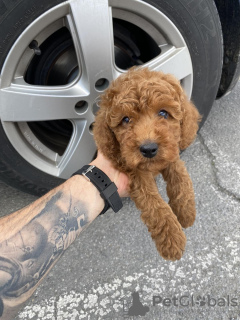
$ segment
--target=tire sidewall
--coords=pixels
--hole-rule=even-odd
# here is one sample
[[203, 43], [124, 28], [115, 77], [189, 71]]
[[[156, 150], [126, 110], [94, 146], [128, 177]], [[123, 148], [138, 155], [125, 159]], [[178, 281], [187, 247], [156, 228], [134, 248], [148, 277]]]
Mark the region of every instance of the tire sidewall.
[[[30, 164], [23, 158], [19, 154], [12, 145], [8, 139], [1, 123], [0, 124], [0, 173], [2, 181], [25, 192], [40, 196], [56, 186], [62, 183], [64, 180], [47, 174], [39, 170]], [[42, 14], [51, 8], [65, 1], [62, 0], [19, 0], [21, 1], [8, 0], [3, 8], [1, 8], [0, 25], [0, 71], [9, 52], [14, 43], [25, 29], [36, 19]]]
[[146, 2], [154, 6], [160, 10], [171, 20], [181, 33], [186, 43], [190, 53], [193, 67], [193, 89], [191, 98], [194, 103], [203, 117], [202, 123], [204, 123], [216, 97], [222, 72], [222, 67], [223, 51], [221, 25], [215, 4], [213, 0], [173, 0], [169, 1], [161, 0], [143, 0]]

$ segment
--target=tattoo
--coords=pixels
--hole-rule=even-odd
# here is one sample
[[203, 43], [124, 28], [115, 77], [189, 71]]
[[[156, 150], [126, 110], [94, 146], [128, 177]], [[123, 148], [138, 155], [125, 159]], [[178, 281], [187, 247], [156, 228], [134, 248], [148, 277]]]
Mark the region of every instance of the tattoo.
[[71, 195], [70, 198], [67, 212], [64, 212], [60, 209], [62, 204], [66, 201], [62, 192], [58, 192], [48, 201], [43, 209], [25, 226], [15, 235], [9, 239], [0, 243], [0, 317], [2, 316], [4, 308], [4, 302], [13, 298], [19, 298], [26, 293], [36, 285], [50, 269], [53, 264], [62, 254], [66, 249], [75, 239], [89, 221], [86, 208], [83, 203], [73, 205]]

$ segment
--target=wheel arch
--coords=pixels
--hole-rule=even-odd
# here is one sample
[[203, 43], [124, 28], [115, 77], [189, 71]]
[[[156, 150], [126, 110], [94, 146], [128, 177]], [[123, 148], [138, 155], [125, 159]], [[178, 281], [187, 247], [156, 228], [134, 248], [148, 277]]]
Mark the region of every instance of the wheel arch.
[[217, 8], [221, 23], [222, 27], [223, 39], [224, 47], [223, 66], [221, 79], [217, 96], [219, 98], [225, 95], [231, 91], [234, 87], [239, 79], [240, 73], [240, 0], [233, 0], [229, 1], [223, 0], [214, 0]]

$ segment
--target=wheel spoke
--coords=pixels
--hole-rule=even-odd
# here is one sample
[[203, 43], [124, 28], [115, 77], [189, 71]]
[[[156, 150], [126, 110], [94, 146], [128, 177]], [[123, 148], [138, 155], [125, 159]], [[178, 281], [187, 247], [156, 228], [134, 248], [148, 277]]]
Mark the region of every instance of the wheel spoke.
[[78, 102], [87, 98], [88, 94], [81, 86], [79, 83], [71, 87], [51, 87], [35, 86], [29, 85], [22, 81], [18, 81], [18, 83], [14, 83], [9, 87], [1, 90], [0, 99], [1, 117], [2, 121], [38, 121], [64, 119], [71, 119], [80, 118], [79, 114], [75, 110], [75, 106]]
[[177, 48], [173, 46], [166, 45], [161, 48], [162, 50], [161, 54], [155, 58], [144, 65], [144, 66], [148, 67], [152, 70], [161, 71], [175, 75], [180, 81], [189, 75], [192, 74], [192, 67], [188, 49], [186, 47], [178, 48]]
[[89, 163], [92, 159], [96, 151], [95, 141], [94, 143], [93, 137], [89, 130], [89, 126], [87, 121], [82, 120], [78, 121], [73, 121], [73, 132], [72, 137], [68, 146], [63, 156], [59, 158], [59, 164], [58, 162], [59, 172], [59, 177], [66, 179], [68, 178], [85, 164]]
[[89, 84], [91, 89], [94, 88], [96, 81], [101, 78], [105, 78], [109, 81], [112, 81], [115, 77], [114, 62], [114, 46], [113, 35], [112, 16], [111, 9], [108, 4], [108, 0], [84, 0], [80, 1], [76, 0], [70, 0], [71, 11], [68, 19], [70, 31], [71, 31], [75, 47], [78, 54], [79, 63], [82, 67], [82, 75]]

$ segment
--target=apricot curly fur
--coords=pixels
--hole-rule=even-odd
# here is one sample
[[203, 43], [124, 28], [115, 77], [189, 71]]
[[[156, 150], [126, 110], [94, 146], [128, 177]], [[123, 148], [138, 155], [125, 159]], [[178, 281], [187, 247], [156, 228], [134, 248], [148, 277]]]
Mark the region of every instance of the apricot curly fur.
[[[180, 259], [185, 248], [186, 238], [182, 229], [191, 226], [194, 222], [196, 215], [194, 193], [192, 182], [184, 165], [179, 156], [180, 150], [187, 148], [193, 141], [196, 136], [199, 122], [201, 118], [198, 111], [191, 101], [189, 101], [179, 82], [174, 76], [154, 71], [144, 68], [132, 68], [126, 73], [117, 78], [101, 96], [100, 107], [96, 117], [93, 132], [97, 147], [113, 164], [116, 168], [128, 175], [130, 183], [129, 188], [130, 197], [141, 212], [141, 218], [148, 228], [159, 252], [163, 258], [170, 260]], [[169, 199], [168, 205], [160, 195], [154, 178], [161, 173], [167, 185], [167, 192]], [[139, 148], [146, 143], [155, 143], [158, 147], [157, 154], [151, 158], [144, 157]], [[166, 119], [158, 114], [160, 110], [165, 110], [169, 114]], [[129, 122], [122, 120], [127, 117]]]

